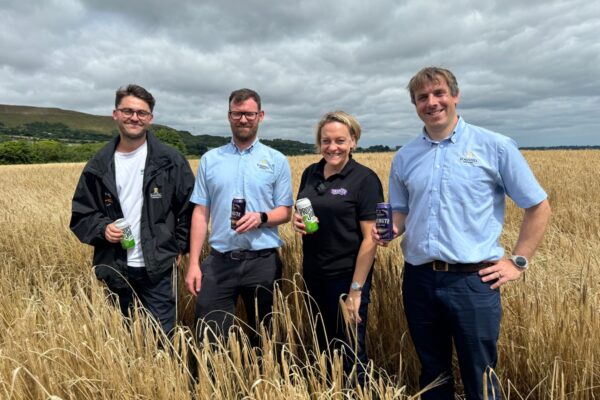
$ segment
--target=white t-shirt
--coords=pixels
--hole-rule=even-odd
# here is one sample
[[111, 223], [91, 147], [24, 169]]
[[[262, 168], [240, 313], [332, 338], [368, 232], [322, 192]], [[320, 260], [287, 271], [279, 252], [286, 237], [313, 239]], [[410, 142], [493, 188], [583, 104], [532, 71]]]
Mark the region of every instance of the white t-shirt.
[[140, 234], [141, 217], [143, 202], [143, 179], [147, 153], [147, 141], [141, 146], [129, 153], [124, 153], [116, 151], [114, 155], [117, 191], [124, 217], [130, 225], [135, 241], [135, 247], [127, 250], [127, 265], [133, 267], [145, 267], [141, 245]]

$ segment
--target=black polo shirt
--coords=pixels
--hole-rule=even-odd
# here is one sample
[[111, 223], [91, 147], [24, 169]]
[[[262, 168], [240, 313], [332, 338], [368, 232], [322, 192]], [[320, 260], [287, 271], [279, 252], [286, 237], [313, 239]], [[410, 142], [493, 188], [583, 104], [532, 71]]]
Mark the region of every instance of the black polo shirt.
[[376, 204], [383, 201], [383, 190], [380, 180], [373, 171], [351, 158], [340, 173], [330, 176], [326, 181], [323, 172], [326, 160], [310, 165], [303, 173], [297, 199], [307, 197], [311, 202], [315, 213], [319, 220], [319, 229], [316, 233], [303, 235], [303, 272], [306, 277], [326, 279], [352, 277], [360, 245], [363, 239], [359, 221], [376, 220]]

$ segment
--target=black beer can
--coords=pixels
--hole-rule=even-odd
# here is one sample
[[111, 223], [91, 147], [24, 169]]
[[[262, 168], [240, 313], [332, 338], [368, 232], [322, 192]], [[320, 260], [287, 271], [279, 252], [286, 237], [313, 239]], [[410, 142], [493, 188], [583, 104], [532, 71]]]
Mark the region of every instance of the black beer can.
[[387, 203], [378, 203], [376, 206], [376, 228], [380, 237], [384, 241], [389, 241], [393, 239], [393, 235], [392, 210], [390, 203]]
[[235, 198], [232, 200], [231, 217], [230, 216], [231, 224], [231, 229], [236, 230], [236, 222], [245, 214], [246, 206], [246, 202], [244, 198]]

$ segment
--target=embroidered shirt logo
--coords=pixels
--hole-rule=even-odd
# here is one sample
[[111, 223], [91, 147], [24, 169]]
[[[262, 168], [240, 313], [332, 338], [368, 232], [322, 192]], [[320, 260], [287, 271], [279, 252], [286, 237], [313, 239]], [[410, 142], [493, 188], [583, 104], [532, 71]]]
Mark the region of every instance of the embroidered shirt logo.
[[472, 151], [466, 151], [466, 152], [464, 156], [460, 158], [460, 162], [466, 164], [474, 165], [479, 163], [479, 161], [476, 156]]
[[160, 199], [163, 197], [159, 187], [154, 187], [150, 195], [151, 198], [154, 199]]
[[264, 170], [271, 170], [271, 167], [266, 159], [262, 159], [257, 163], [257, 167]]
[[347, 189], [343, 188], [339, 188], [337, 189], [331, 189], [331, 191], [330, 191], [332, 195], [338, 195], [343, 196], [347, 195], [348, 192]]

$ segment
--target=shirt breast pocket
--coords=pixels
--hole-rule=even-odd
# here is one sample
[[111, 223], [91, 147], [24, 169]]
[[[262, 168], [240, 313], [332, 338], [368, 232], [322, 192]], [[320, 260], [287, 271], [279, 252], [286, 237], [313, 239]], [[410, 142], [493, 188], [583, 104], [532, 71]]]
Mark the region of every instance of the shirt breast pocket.
[[457, 162], [453, 167], [450, 174], [449, 185], [450, 192], [457, 198], [467, 200], [478, 200], [492, 197], [494, 188], [494, 181], [489, 169], [478, 163], [471, 163]]

